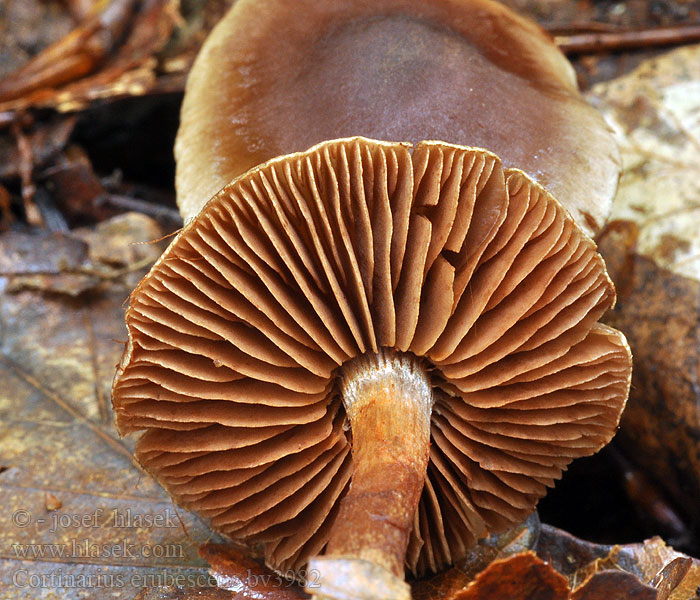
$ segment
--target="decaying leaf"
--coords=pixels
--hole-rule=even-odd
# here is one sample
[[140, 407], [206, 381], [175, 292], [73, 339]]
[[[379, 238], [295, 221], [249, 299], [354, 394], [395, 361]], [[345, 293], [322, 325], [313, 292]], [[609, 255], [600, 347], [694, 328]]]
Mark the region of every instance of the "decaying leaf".
[[159, 225], [151, 218], [139, 213], [132, 213], [123, 214], [102, 222], [91, 228], [80, 228], [73, 231], [74, 236], [85, 241], [88, 248], [88, 257], [91, 262], [109, 266], [118, 270], [141, 268], [155, 261], [160, 255], [164, 247], [167, 243], [167, 239], [161, 239], [162, 231]]
[[644, 64], [627, 76], [596, 86], [590, 96], [616, 131], [623, 158], [623, 173], [610, 220], [635, 223], [638, 228], [636, 253], [652, 260], [660, 267], [696, 280], [700, 279], [700, 238], [697, 234], [700, 215], [700, 182], [696, 176], [700, 163], [700, 45], [681, 48]]
[[646, 63], [626, 77], [595, 87], [592, 97], [617, 132], [624, 164], [618, 195], [613, 210], [613, 221], [601, 239], [601, 249], [618, 289], [618, 305], [608, 318], [608, 322], [626, 333], [635, 358], [631, 395], [618, 439], [633, 460], [644, 466], [692, 521], [696, 530], [700, 525], [700, 408], [700, 235], [700, 181], [697, 176], [700, 163], [700, 46], [689, 46]]
[[658, 589], [658, 596], [659, 600], [665, 600], [671, 596], [671, 594], [685, 578], [691, 569], [693, 561], [689, 558], [685, 557], [679, 557], [674, 559], [655, 575], [649, 584]]
[[695, 598], [695, 592], [688, 596], [688, 587], [682, 586], [688, 575], [696, 574], [700, 562], [683, 555], [666, 546], [660, 538], [653, 538], [641, 544], [632, 544], [621, 546], [613, 546], [606, 557], [598, 559], [575, 572], [569, 579], [572, 583], [572, 600], [594, 600], [608, 598], [616, 591], [622, 589], [626, 590], [629, 597], [657, 600], [690, 600]]
[[463, 563], [428, 580], [416, 582], [412, 586], [414, 600], [441, 598], [446, 600], [485, 599], [534, 599], [609, 600], [613, 598], [633, 598], [655, 600], [693, 600], [700, 575], [700, 561], [688, 557], [667, 546], [660, 538], [654, 538], [643, 543], [614, 546], [595, 544], [574, 537], [559, 529], [546, 525], [535, 528], [522, 526], [518, 530], [537, 534], [537, 539], [531, 542], [531, 550], [511, 552], [518, 546], [506, 542], [496, 554], [485, 555], [485, 561], [477, 570], [470, 569], [475, 561]]
[[177, 4], [174, 0], [112, 0], [101, 13], [90, 15], [72, 31], [0, 82], [0, 111], [16, 111], [32, 107], [50, 107], [64, 112], [84, 107], [95, 99], [144, 94], [155, 82], [156, 54], [166, 43], [178, 19]]
[[694, 560], [687, 574], [669, 596], [669, 600], [697, 600], [700, 588], [700, 565], [698, 561]]
[[[10, 135], [0, 137], [0, 180], [9, 180], [18, 179], [20, 183], [26, 221], [30, 224], [42, 227], [45, 225], [43, 216], [35, 201], [36, 188], [35, 183], [35, 173], [38, 167], [53, 159], [66, 145], [75, 125], [76, 117], [70, 117], [51, 119], [35, 126], [30, 118], [19, 119], [12, 123]], [[3, 203], [6, 207], [4, 211], [3, 222], [9, 223], [10, 198], [8, 193]]]
[[[537, 518], [532, 518], [508, 535], [497, 536], [487, 542], [466, 561], [430, 579], [415, 581], [412, 585], [412, 599], [419, 600], [441, 598], [445, 600], [606, 600], [612, 598], [632, 598], [654, 600], [691, 600], [696, 595], [687, 593], [692, 583], [697, 582], [700, 563], [675, 551], [656, 537], [644, 543], [619, 546], [602, 546], [583, 541], [555, 528], [543, 526], [536, 553], [532, 550], [517, 550], [524, 543], [535, 546], [532, 536], [540, 533]], [[296, 584], [283, 578], [229, 545], [206, 544], [200, 548], [200, 555], [206, 559], [219, 586], [235, 592], [240, 599], [294, 600], [307, 597]], [[145, 595], [140, 600], [187, 598], [199, 596]], [[567, 576], [558, 570], [564, 564], [568, 564]], [[314, 574], [310, 572], [307, 577], [312, 580]]]
[[625, 598], [637, 600], [658, 600], [657, 590], [652, 587], [641, 582], [633, 574], [622, 571], [606, 570], [595, 573], [571, 594], [571, 600], [607, 600], [623, 594]]
[[573, 600], [589, 600], [602, 599], [616, 590], [625, 589], [631, 597], [649, 598], [651, 600], [666, 600], [687, 574], [693, 562], [690, 558], [681, 556], [663, 543], [659, 538], [654, 538], [644, 543], [625, 546], [613, 546], [605, 557], [599, 558], [578, 569], [569, 579], [573, 590]]
[[[75, 117], [67, 117], [63, 117], [47, 121], [33, 128], [29, 127], [25, 134], [27, 139], [31, 156], [30, 170], [43, 165], [65, 147], [76, 123]], [[0, 140], [0, 179], [20, 178], [25, 167], [23, 163], [23, 157], [16, 140], [13, 136], [2, 136]]]
[[76, 297], [90, 290], [96, 290], [119, 277], [130, 275], [127, 279], [131, 283], [137, 283], [142, 268], [153, 263], [161, 253], [164, 245], [150, 242], [161, 237], [161, 229], [151, 218], [137, 213], [125, 213], [91, 228], [76, 229], [70, 234], [41, 231], [33, 233], [8, 232], [0, 237], [0, 276], [6, 277], [5, 292], [15, 292], [25, 289], [33, 289]]
[[98, 278], [81, 271], [87, 263], [87, 247], [84, 242], [74, 237], [59, 233], [42, 232], [33, 235], [7, 231], [0, 239], [0, 275], [7, 277], [5, 291], [12, 292], [27, 288], [41, 289], [76, 296], [91, 288], [99, 284]]
[[533, 512], [525, 521], [505, 533], [494, 535], [481, 540], [476, 548], [470, 551], [467, 557], [451, 568], [431, 578], [415, 580], [411, 585], [413, 600], [430, 600], [436, 597], [442, 597], [449, 598], [465, 588], [470, 582], [494, 560], [506, 559], [514, 555], [534, 549], [540, 534], [540, 523], [537, 512]]
[[[214, 0], [206, 2], [166, 0], [111, 0], [91, 3], [81, 8], [80, 3], [70, 3], [70, 11], [79, 22], [69, 31], [70, 18], [66, 11], [58, 16], [56, 9], [46, 11], [39, 2], [20, 11], [18, 4], [28, 4], [12, 1], [5, 16], [0, 6], [0, 34], [4, 15], [7, 23], [17, 19], [16, 13], [21, 12], [21, 32], [10, 31], [0, 43], [0, 58], [9, 58], [0, 73], [5, 79], [0, 79], [0, 112], [49, 107], [64, 112], [83, 109], [97, 100], [141, 95], [151, 92], [183, 91], [188, 71], [205, 37], [235, 0]], [[28, 57], [23, 47], [42, 48], [36, 56]], [[52, 32], [46, 23], [59, 25]], [[13, 32], [22, 37], [15, 40]], [[31, 18], [24, 13], [35, 13]]]
[[80, 147], [76, 145], [71, 145], [54, 160], [40, 175], [45, 184], [50, 190], [53, 202], [68, 222], [84, 222], [90, 219], [99, 222], [104, 220], [111, 216], [111, 211], [101, 200], [106, 197], [106, 190], [96, 173], [86, 152]]
[[[133, 464], [130, 440], [120, 441], [114, 429], [109, 392], [115, 364], [121, 352], [124, 337], [123, 302], [142, 272], [133, 271], [107, 280], [99, 289], [78, 299], [31, 289], [9, 294], [7, 262], [30, 273], [33, 265], [39, 273], [82, 265], [86, 257], [102, 255], [106, 246], [97, 247], [86, 231], [83, 242], [61, 236], [45, 236], [31, 244], [29, 239], [1, 235], [3, 270], [0, 280], [0, 468], [0, 597], [84, 599], [109, 597], [130, 598], [144, 586], [179, 585], [213, 585], [202, 559], [197, 554], [197, 546], [211, 537], [210, 531], [193, 516], [174, 507], [162, 490]], [[150, 228], [142, 226], [112, 239], [122, 253], [113, 255], [127, 271], [138, 264], [140, 250], [153, 247], [131, 244], [150, 240], [141, 236]], [[100, 235], [114, 236], [115, 223], [105, 223]]]
[[498, 598], [502, 600], [566, 600], [570, 594], [566, 578], [540, 559], [533, 552], [525, 552], [508, 558], [495, 561], [486, 569], [479, 574], [476, 579], [463, 590], [453, 596], [454, 600], [489, 600], [493, 598]]
[[4, 0], [0, 5], [0, 78], [3, 78], [24, 64], [31, 58], [32, 52], [39, 52], [69, 33], [74, 26], [73, 20], [70, 13], [62, 8], [59, 3], [47, 2], [40, 0]]

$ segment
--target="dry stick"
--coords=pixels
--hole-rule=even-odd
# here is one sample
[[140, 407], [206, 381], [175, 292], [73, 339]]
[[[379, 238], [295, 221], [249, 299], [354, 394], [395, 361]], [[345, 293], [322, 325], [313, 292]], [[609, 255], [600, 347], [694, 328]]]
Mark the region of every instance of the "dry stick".
[[45, 223], [42, 215], [38, 207], [34, 201], [35, 187], [32, 176], [34, 165], [34, 154], [29, 140], [17, 121], [12, 126], [11, 131], [16, 140], [19, 156], [19, 169], [22, 188], [21, 192], [24, 205], [26, 219], [29, 224], [40, 227], [44, 227]]
[[673, 26], [639, 30], [605, 31], [578, 33], [567, 35], [557, 35], [555, 31], [551, 31], [557, 44], [565, 54], [580, 54], [643, 48], [682, 44], [700, 41], [700, 23], [693, 23]]
[[116, 208], [139, 212], [157, 219], [164, 219], [177, 224], [182, 223], [182, 218], [177, 210], [172, 208], [151, 202], [142, 200], [128, 196], [116, 194], [106, 194], [100, 198], [100, 202]]

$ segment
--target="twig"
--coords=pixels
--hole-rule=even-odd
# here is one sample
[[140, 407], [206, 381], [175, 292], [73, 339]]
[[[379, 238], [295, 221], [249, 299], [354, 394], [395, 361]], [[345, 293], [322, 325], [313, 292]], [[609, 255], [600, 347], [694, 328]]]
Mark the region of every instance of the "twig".
[[138, 199], [127, 196], [114, 194], [104, 194], [99, 201], [102, 204], [107, 204], [114, 207], [142, 213], [157, 219], [163, 219], [180, 224], [182, 223], [182, 218], [177, 210]]
[[69, 227], [62, 213], [57, 209], [50, 196], [43, 188], [40, 187], [35, 189], [34, 201], [42, 217], [47, 230], [53, 232], [61, 232], [68, 233]]
[[26, 219], [29, 224], [40, 227], [44, 227], [44, 220], [34, 200], [34, 196], [36, 189], [32, 177], [34, 165], [34, 154], [29, 140], [22, 130], [19, 124], [16, 121], [11, 128], [12, 133], [16, 140], [19, 157], [19, 172], [22, 186], [21, 193], [24, 205]]
[[670, 45], [676, 45], [700, 41], [700, 23], [693, 23], [664, 27], [638, 30], [594, 31], [575, 33], [568, 35], [555, 35], [555, 42], [565, 54], [582, 54], [655, 47]]
[[552, 36], [564, 36], [581, 33], [604, 32], [616, 32], [620, 30], [620, 26], [612, 23], [608, 23], [600, 21], [574, 21], [564, 24], [550, 25], [545, 27]]
[[11, 198], [10, 194], [4, 186], [0, 183], [0, 232], [9, 228], [14, 219], [11, 210]]

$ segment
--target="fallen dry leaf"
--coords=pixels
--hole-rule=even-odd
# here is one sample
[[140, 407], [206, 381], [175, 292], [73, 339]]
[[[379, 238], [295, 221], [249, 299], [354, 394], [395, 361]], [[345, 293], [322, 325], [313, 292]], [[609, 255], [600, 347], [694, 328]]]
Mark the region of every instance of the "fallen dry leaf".
[[[681, 596], [668, 596], [681, 582], [692, 562], [690, 558], [676, 558], [651, 582], [645, 582], [632, 572], [624, 570], [610, 557], [583, 568], [579, 573], [587, 573], [586, 578], [577, 585], [555, 570], [551, 564], [544, 561], [533, 552], [523, 552], [508, 557], [495, 560], [461, 590], [452, 590], [447, 593], [436, 588], [432, 598], [440, 597], [449, 600], [550, 600], [607, 600], [619, 598], [642, 600], [666, 600], [670, 597], [680, 600]], [[610, 556], [616, 555], [619, 548], [614, 547]]]
[[42, 231], [34, 234], [8, 232], [0, 237], [0, 276], [6, 277], [5, 292], [14, 292], [24, 289], [36, 289], [76, 296], [99, 285], [99, 278], [82, 271], [87, 267], [87, 245], [75, 237], [64, 234]]
[[688, 46], [643, 64], [630, 75], [595, 87], [590, 95], [617, 132], [623, 156], [623, 172], [613, 210], [613, 222], [600, 238], [601, 249], [618, 289], [618, 304], [606, 320], [627, 335], [635, 360], [631, 396], [622, 420], [622, 428], [617, 440], [631, 458], [657, 480], [698, 530], [700, 526], [700, 380], [700, 194], [700, 75], [700, 46]]
[[650, 585], [654, 587], [658, 590], [658, 600], [667, 600], [687, 575], [692, 567], [693, 563], [692, 559], [685, 557], [679, 557], [674, 559], [669, 563], [650, 581]]
[[0, 5], [0, 79], [19, 68], [31, 58], [33, 52], [39, 52], [69, 33], [74, 26], [73, 20], [70, 14], [55, 3], [51, 3], [40, 0], [4, 0]]
[[[123, 346], [114, 340], [124, 339], [123, 302], [142, 272], [127, 270], [123, 274], [112, 278], [98, 290], [78, 299], [32, 290], [7, 293], [7, 268], [0, 277], [0, 423], [0, 589], [0, 598], [79, 598], [132, 597], [144, 586], [177, 585], [215, 585], [196, 549], [212, 535], [198, 519], [176, 508], [162, 490], [133, 464], [131, 441], [117, 438], [109, 398], [113, 370]], [[88, 234], [85, 242], [62, 236], [44, 236], [33, 245], [14, 234], [3, 234], [1, 256], [26, 271], [57, 271], [78, 265], [93, 252], [103, 252], [105, 248], [94, 248]], [[135, 227], [130, 240], [122, 222], [117, 260], [139, 261], [132, 242], [149, 240], [141, 237], [148, 227]], [[106, 222], [103, 228], [117, 227]]]
[[49, 107], [64, 112], [80, 109], [99, 99], [145, 94], [155, 83], [157, 61], [155, 54], [164, 47], [179, 17], [176, 0], [111, 0], [101, 13], [89, 16], [72, 31], [0, 81], [0, 111], [20, 111], [28, 108]]
[[[51, 119], [29, 127], [25, 133], [28, 143], [31, 162], [29, 166], [30, 171], [43, 165], [62, 150], [66, 145], [76, 123], [76, 117], [71, 116]], [[0, 141], [0, 179], [20, 178], [22, 173], [27, 167], [23, 163], [24, 159], [14, 136], [1, 136]]]
[[[412, 599], [417, 600], [431, 600], [437, 598], [448, 600], [535, 600], [539, 599], [608, 600], [615, 598], [633, 598], [653, 600], [693, 600], [700, 573], [700, 561], [688, 557], [665, 545], [658, 537], [642, 543], [617, 546], [598, 545], [578, 539], [563, 531], [546, 525], [540, 526], [535, 515], [510, 533], [492, 537], [460, 564], [431, 578], [412, 582]], [[211, 572], [220, 587], [234, 591], [240, 599], [278, 600], [294, 600], [307, 597], [298, 585], [281, 577], [230, 544], [204, 544], [199, 553], [211, 565]], [[190, 595], [143, 595], [139, 600], [195, 598], [199, 590], [192, 590]]]
[[700, 220], [700, 180], [696, 177], [700, 163], [700, 45], [681, 48], [645, 63], [629, 75], [594, 87], [589, 97], [602, 112], [616, 132], [623, 159], [623, 170], [611, 220], [635, 223], [638, 228], [636, 253], [675, 273], [693, 279], [700, 279], [700, 238], [697, 234]]
[[66, 220], [70, 223], [100, 222], [110, 217], [113, 213], [102, 201], [106, 196], [106, 190], [95, 172], [88, 156], [82, 148], [76, 145], [71, 145], [54, 160], [51, 165], [40, 173], [40, 178], [51, 192], [52, 201]]
[[[48, 13], [40, 6], [19, 11], [17, 0], [13, 0], [7, 14], [3, 13], [0, 5], [0, 30], [9, 29], [5, 39], [0, 34], [0, 58], [7, 57], [8, 61], [0, 71], [0, 101], [0, 112], [17, 112], [30, 108], [54, 108], [62, 112], [81, 110], [99, 100], [142, 95], [148, 93], [182, 92], [191, 65], [206, 36], [235, 0], [211, 0], [207, 2], [180, 2], [176, 0], [112, 0], [92, 3], [89, 10], [78, 5], [71, 12], [81, 20], [72, 30], [68, 29], [70, 21], [69, 14]], [[19, 19], [21, 28], [16, 41], [8, 24]], [[32, 44], [24, 40], [31, 35], [34, 26], [41, 32]], [[39, 48], [41, 52], [29, 58], [23, 47]], [[60, 24], [52, 34], [45, 26], [52, 19]], [[103, 7], [102, 13], [94, 14], [95, 7]], [[118, 35], [126, 30], [127, 36]]]
[[453, 596], [454, 600], [490, 600], [496, 598], [503, 600], [566, 600], [570, 594], [566, 578], [558, 573], [554, 569], [531, 552], [526, 552], [495, 561], [477, 576], [475, 580], [462, 591]]
[[0, 276], [6, 276], [5, 293], [12, 293], [27, 289], [63, 294], [75, 297], [108, 285], [116, 278], [128, 275], [129, 284], [135, 284], [141, 275], [143, 268], [153, 263], [163, 250], [161, 230], [155, 221], [140, 213], [125, 213], [90, 228], [79, 228], [69, 234], [39, 230], [33, 233], [8, 232], [0, 237]]
[[[524, 536], [530, 539], [535, 521], [530, 520], [529, 524], [518, 527], [508, 540], [506, 535], [491, 540], [492, 546], [483, 547], [465, 562], [428, 580], [412, 582], [412, 596], [414, 600], [442, 599], [447, 600], [607, 600], [619, 598], [646, 600], [691, 600], [695, 595], [685, 595], [687, 575], [696, 576], [693, 569], [700, 569], [700, 562], [684, 556], [668, 547], [658, 537], [644, 543], [621, 546], [602, 546], [579, 540], [562, 531], [544, 525], [546, 533], [537, 545], [539, 556], [530, 550], [516, 551]], [[200, 554], [211, 565], [211, 573], [221, 588], [235, 592], [240, 600], [295, 600], [308, 597], [296, 584], [283, 578], [230, 545], [206, 544], [200, 548]], [[192, 590], [190, 596], [170, 591], [165, 595], [142, 595], [139, 600], [164, 600], [199, 597], [200, 590]], [[567, 577], [554, 568], [566, 560], [576, 570]], [[591, 562], [586, 562], [593, 555], [600, 555]], [[552, 551], [558, 554], [553, 561]], [[550, 559], [541, 558], [545, 553]], [[478, 562], [479, 568], [471, 569]], [[490, 547], [495, 553], [488, 553]]]
[[493, 562], [482, 564], [479, 570], [470, 570], [470, 562], [457, 566], [428, 580], [415, 582], [412, 586], [414, 600], [441, 598], [445, 600], [528, 599], [615, 600], [619, 598], [632, 598], [654, 600], [694, 600], [697, 583], [700, 578], [700, 561], [686, 556], [669, 547], [659, 538], [653, 538], [643, 543], [612, 546], [592, 543], [577, 538], [559, 529], [544, 524], [535, 529], [537, 537], [529, 542], [530, 550], [514, 549], [518, 546], [512, 541], [504, 544], [500, 553], [486, 557]]
[[468, 553], [467, 557], [451, 568], [435, 576], [425, 579], [411, 582], [413, 600], [430, 600], [436, 597], [450, 598], [465, 588], [482, 571], [493, 561], [499, 559], [505, 559], [511, 556], [534, 549], [539, 539], [541, 526], [537, 513], [533, 512], [524, 522], [506, 532], [481, 540], [478, 546]]
[[669, 600], [697, 600], [700, 596], [700, 561], [694, 560], [688, 572], [680, 583], [672, 592], [669, 596]]
[[605, 557], [599, 558], [577, 570], [569, 579], [573, 591], [572, 600], [601, 600], [617, 590], [623, 589], [631, 597], [648, 598], [652, 600], [667, 600], [689, 571], [693, 562], [691, 558], [680, 555], [671, 548], [667, 547], [659, 538], [654, 538], [644, 543], [624, 546], [613, 546]]
[[694, 577], [700, 568], [700, 561], [686, 556], [667, 545], [658, 536], [642, 543], [608, 546], [594, 544], [577, 539], [564, 532], [544, 525], [537, 549], [539, 556], [551, 556], [553, 565], [558, 568], [563, 564], [573, 593], [572, 600], [592, 600], [615, 597], [614, 591], [625, 590], [630, 598], [647, 598], [655, 600], [693, 600], [696, 594], [688, 595], [687, 580]]
[[626, 598], [632, 600], [658, 600], [657, 590], [650, 586], [644, 584], [636, 577], [630, 573], [622, 571], [605, 570], [595, 573], [571, 594], [571, 600], [609, 600], [613, 598]]

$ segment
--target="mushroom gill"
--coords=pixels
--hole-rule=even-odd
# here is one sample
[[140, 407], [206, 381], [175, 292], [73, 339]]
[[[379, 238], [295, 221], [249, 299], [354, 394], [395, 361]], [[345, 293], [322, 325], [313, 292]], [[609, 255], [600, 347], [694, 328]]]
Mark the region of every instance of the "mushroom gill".
[[[630, 386], [631, 354], [622, 334], [595, 321], [614, 303], [614, 289], [594, 244], [553, 197], [519, 170], [504, 169], [499, 158], [488, 151], [436, 142], [392, 143], [355, 138], [323, 142], [307, 151], [277, 158], [253, 169], [222, 189], [180, 233], [132, 295], [127, 313], [128, 343], [115, 379], [113, 400], [120, 432], [142, 431], [135, 455], [181, 505], [208, 518], [215, 529], [260, 549], [268, 565], [279, 571], [298, 570], [316, 555], [353, 556], [371, 560], [402, 578], [404, 565], [413, 574], [435, 572], [461, 558], [480, 538], [524, 519], [573, 458], [595, 453], [614, 436]], [[353, 499], [353, 488], [369, 484], [371, 499], [396, 490], [397, 472], [383, 462], [378, 473], [363, 476], [393, 452], [407, 466], [395, 538], [379, 535]], [[376, 435], [353, 400], [363, 376], [375, 382], [388, 364], [404, 371], [405, 381], [377, 384], [380, 409], [397, 416], [398, 446], [382, 447], [393, 438]], [[361, 438], [374, 449], [359, 460]]]

